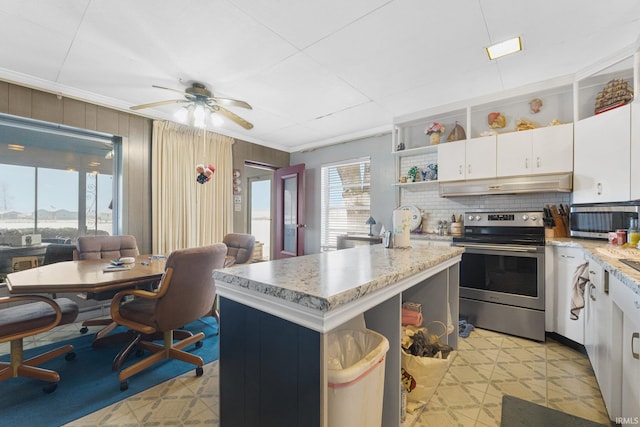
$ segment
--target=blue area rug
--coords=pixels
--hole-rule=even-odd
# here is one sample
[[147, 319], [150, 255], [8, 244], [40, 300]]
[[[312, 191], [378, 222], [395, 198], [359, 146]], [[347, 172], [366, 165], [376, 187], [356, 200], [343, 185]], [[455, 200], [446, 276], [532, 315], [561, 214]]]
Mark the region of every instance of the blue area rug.
[[[111, 370], [112, 360], [122, 347], [118, 344], [96, 349], [90, 347], [94, 335], [90, 333], [73, 339], [25, 351], [25, 359], [52, 348], [69, 343], [73, 344], [76, 360], [68, 361], [62, 356], [42, 365], [46, 368], [56, 370], [62, 377], [55, 392], [46, 395], [41, 389], [46, 382], [24, 378], [15, 378], [0, 382], [0, 399], [2, 406], [0, 413], [0, 425], [27, 425], [34, 420], [38, 426], [59, 426], [79, 418], [160, 383], [189, 371], [193, 371], [195, 377], [195, 366], [176, 360], [164, 360], [128, 379], [129, 387], [126, 391], [120, 391], [118, 378], [118, 373]], [[184, 349], [203, 358], [205, 364], [218, 359], [219, 352], [216, 320], [212, 317], [206, 317], [184, 327], [193, 333], [204, 332], [205, 336], [202, 347], [198, 349], [193, 345]], [[128, 366], [139, 360], [135, 355], [131, 355], [122, 367]], [[8, 355], [0, 358], [8, 361]], [[205, 366], [204, 375], [209, 374]], [[114, 331], [125, 330], [118, 328]]]

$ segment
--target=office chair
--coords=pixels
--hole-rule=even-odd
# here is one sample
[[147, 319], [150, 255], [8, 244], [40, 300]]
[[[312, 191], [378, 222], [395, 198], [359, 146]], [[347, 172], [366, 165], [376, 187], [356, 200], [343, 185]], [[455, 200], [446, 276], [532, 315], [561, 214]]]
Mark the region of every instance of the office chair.
[[[117, 259], [124, 257], [134, 257], [139, 255], [137, 244], [135, 237], [129, 235], [117, 236], [108, 236], [84, 236], [78, 237], [76, 244], [77, 256], [77, 260], [102, 259], [108, 260]], [[83, 322], [80, 332], [85, 334], [90, 326], [104, 326], [104, 328], [97, 332], [95, 341], [99, 339], [100, 343], [107, 344], [112, 342], [104, 339], [107, 334], [117, 327], [117, 323], [113, 322], [112, 319], [107, 318], [105, 319], [90, 319]], [[101, 293], [92, 293], [86, 297], [97, 300], [110, 300], [116, 292], [103, 292]], [[120, 338], [114, 337], [115, 341], [120, 342]]]
[[[228, 233], [223, 237], [223, 242], [227, 247], [227, 255], [225, 258], [224, 267], [230, 267], [234, 265], [251, 263], [255, 246], [255, 238], [253, 235], [240, 233]], [[218, 297], [216, 298], [211, 314], [216, 320], [220, 326], [219, 305]]]
[[59, 262], [68, 261], [72, 261], [74, 258], [74, 251], [76, 250], [76, 246], [72, 244], [61, 244], [53, 243], [46, 246], [43, 265], [47, 265]]
[[249, 234], [235, 233], [228, 233], [223, 237], [223, 242], [227, 247], [227, 255], [224, 267], [228, 267], [237, 264], [245, 264], [251, 262], [255, 245], [255, 237]]
[[[177, 250], [171, 253], [166, 262], [165, 272], [155, 292], [135, 289], [118, 292], [113, 299], [111, 305], [111, 315], [115, 322], [138, 332], [138, 339], [135, 345], [141, 349], [151, 351], [151, 355], [120, 371], [119, 375], [120, 389], [125, 391], [128, 387], [128, 378], [164, 359], [176, 359], [196, 365], [196, 376], [202, 376], [203, 359], [181, 349], [193, 344], [200, 346], [205, 333], [192, 334], [174, 344], [174, 332], [187, 324], [207, 315], [211, 310], [216, 294], [215, 282], [212, 276], [212, 271], [222, 265], [228, 249], [222, 242], [207, 246]], [[163, 346], [152, 342], [159, 332], [163, 337]], [[135, 298], [125, 300], [128, 295]]]
[[54, 392], [61, 377], [57, 372], [39, 367], [40, 365], [61, 355], [66, 353], [65, 360], [74, 360], [73, 346], [69, 344], [38, 355], [26, 360], [23, 359], [23, 339], [49, 330], [59, 325], [71, 323], [76, 319], [79, 311], [78, 306], [75, 302], [67, 298], [51, 299], [43, 296], [29, 295], [22, 296], [10, 296], [0, 298], [0, 305], [15, 304], [7, 308], [0, 309], [0, 343], [10, 342], [10, 362], [0, 362], [0, 381], [18, 377], [25, 377], [50, 382], [42, 388], [45, 393]]

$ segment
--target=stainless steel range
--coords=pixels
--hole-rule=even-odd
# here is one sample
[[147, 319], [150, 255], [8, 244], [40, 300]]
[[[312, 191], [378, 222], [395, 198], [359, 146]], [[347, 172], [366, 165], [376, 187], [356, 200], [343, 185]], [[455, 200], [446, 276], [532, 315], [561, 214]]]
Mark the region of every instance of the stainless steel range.
[[521, 212], [471, 212], [464, 214], [464, 236], [453, 238], [453, 245], [465, 247], [460, 266], [460, 317], [479, 327], [541, 341], [545, 341], [544, 251], [545, 243], [543, 217], [543, 212], [535, 211]]

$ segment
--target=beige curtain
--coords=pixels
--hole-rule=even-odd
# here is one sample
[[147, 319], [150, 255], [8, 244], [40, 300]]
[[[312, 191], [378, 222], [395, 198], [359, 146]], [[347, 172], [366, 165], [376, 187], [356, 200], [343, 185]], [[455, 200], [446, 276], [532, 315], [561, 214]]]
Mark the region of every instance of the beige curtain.
[[[233, 224], [232, 165], [232, 138], [166, 121], [154, 121], [152, 144], [152, 236], [154, 253], [167, 255], [173, 250], [204, 245], [222, 241], [225, 234], [232, 231]], [[216, 169], [209, 182], [200, 185], [196, 180], [197, 175], [196, 168], [198, 164], [212, 164]]]

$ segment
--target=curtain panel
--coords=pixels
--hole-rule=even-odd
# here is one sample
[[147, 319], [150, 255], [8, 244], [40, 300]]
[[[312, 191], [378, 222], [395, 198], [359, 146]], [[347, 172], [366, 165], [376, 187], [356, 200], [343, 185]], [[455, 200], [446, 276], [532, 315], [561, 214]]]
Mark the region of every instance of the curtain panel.
[[[232, 150], [233, 138], [199, 129], [189, 127], [166, 121], [154, 121], [152, 143], [152, 236], [154, 253], [167, 255], [177, 249], [201, 246], [222, 241], [224, 235], [232, 231], [233, 226], [232, 161]], [[198, 164], [212, 164], [216, 170], [207, 183], [200, 184], [196, 181]]]

